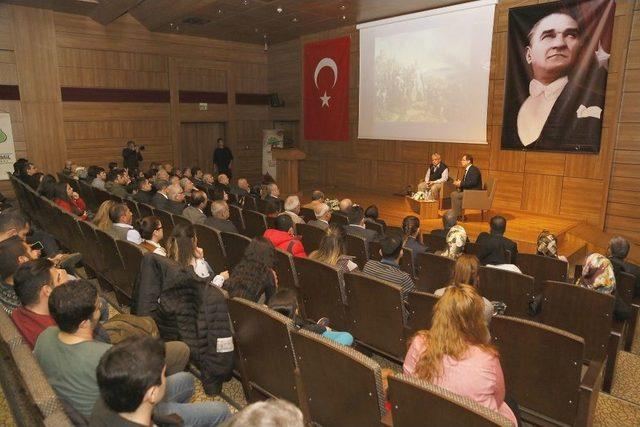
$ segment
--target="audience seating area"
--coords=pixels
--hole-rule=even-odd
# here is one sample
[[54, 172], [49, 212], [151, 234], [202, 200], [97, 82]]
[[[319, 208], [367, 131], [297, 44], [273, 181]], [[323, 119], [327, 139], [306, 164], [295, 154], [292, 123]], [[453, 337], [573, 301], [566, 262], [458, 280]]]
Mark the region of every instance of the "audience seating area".
[[[403, 361], [409, 341], [416, 331], [430, 327], [432, 309], [438, 300], [432, 293], [448, 283], [455, 261], [429, 253], [418, 254], [416, 266], [412, 263], [410, 250], [406, 250], [400, 266], [415, 279], [416, 287], [403, 304], [400, 287], [355, 272], [342, 274], [335, 267], [278, 250], [276, 267], [280, 286], [298, 289], [301, 316], [314, 321], [328, 316], [334, 329], [350, 332], [357, 342], [354, 348], [344, 347], [315, 334], [296, 329], [293, 321], [263, 306], [237, 298], [227, 300], [237, 355], [237, 369], [248, 402], [277, 396], [299, 405], [308, 421], [325, 426], [368, 426], [380, 423], [397, 426], [506, 426], [510, 423], [498, 413], [425, 382], [399, 374], [389, 377], [389, 398], [393, 421], [384, 408], [380, 360], [397, 367]], [[505, 316], [494, 316], [490, 326], [494, 343], [499, 348], [508, 394], [518, 402], [527, 421], [537, 425], [592, 425], [602, 411], [620, 411], [640, 421], [640, 356], [626, 352], [632, 344], [638, 307], [635, 303], [633, 320], [621, 323], [613, 320], [614, 297], [567, 284], [567, 263], [535, 255], [518, 253], [517, 264], [524, 274], [484, 267], [480, 268], [480, 293], [490, 300], [506, 302]], [[114, 291], [121, 309], [130, 306], [140, 291], [138, 275], [146, 257], [136, 245], [114, 239], [91, 224], [66, 213], [12, 176], [11, 181], [23, 212], [37, 226], [52, 233], [68, 250], [81, 252], [87, 272], [96, 277], [103, 288]], [[204, 225], [196, 225], [198, 242], [216, 273], [235, 267], [252, 237], [261, 235], [268, 227], [264, 213], [232, 206], [231, 217], [241, 234], [222, 232]], [[25, 383], [27, 392], [48, 425], [66, 425], [70, 423], [20, 336], [6, 316], [0, 312], [1, 351], [10, 352]], [[188, 219], [128, 200], [131, 211], [138, 217], [154, 214], [162, 219], [166, 237], [170, 227]], [[379, 257], [379, 248], [349, 235], [346, 246], [361, 268], [368, 259]], [[121, 200], [116, 196], [79, 183], [79, 192], [93, 210], [104, 200]], [[322, 233], [310, 225], [297, 225], [308, 254], [317, 246]], [[442, 240], [428, 233], [424, 243], [433, 250], [442, 248]], [[530, 314], [530, 304], [536, 295], [541, 295], [541, 309], [538, 315]], [[619, 284], [624, 299], [634, 303], [629, 283]], [[344, 223], [344, 217], [333, 214], [332, 223]], [[597, 405], [604, 395], [606, 406]]]

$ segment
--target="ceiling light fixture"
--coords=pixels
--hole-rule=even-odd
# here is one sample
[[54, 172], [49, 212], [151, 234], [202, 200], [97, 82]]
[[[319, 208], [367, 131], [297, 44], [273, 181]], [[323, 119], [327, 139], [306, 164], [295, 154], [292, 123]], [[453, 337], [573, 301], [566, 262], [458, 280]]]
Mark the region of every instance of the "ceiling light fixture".
[[346, 5], [343, 4], [339, 6], [340, 11], [341, 10], [345, 10], [346, 9]]
[[347, 16], [346, 15], [342, 15], [341, 19], [343, 20], [347, 20]]
[[297, 23], [299, 21], [297, 17], [293, 17], [291, 21], [294, 23]]
[[243, 5], [247, 6], [249, 3], [249, 1], [247, 0], [243, 0], [242, 3]]
[[217, 12], [218, 14], [222, 14], [223, 13], [222, 9], [218, 9]]
[[276, 10], [278, 13], [282, 13], [284, 9], [280, 6], [279, 5], [276, 9]]

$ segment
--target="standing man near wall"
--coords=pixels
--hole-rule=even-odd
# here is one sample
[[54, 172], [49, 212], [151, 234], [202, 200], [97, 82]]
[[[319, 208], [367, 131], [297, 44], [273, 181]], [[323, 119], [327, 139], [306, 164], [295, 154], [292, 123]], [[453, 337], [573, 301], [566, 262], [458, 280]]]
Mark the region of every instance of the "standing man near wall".
[[228, 178], [232, 178], [231, 169], [233, 158], [232, 152], [229, 148], [225, 146], [224, 140], [221, 138], [217, 138], [217, 147], [214, 153], [213, 158], [214, 168], [218, 174], [225, 174]]

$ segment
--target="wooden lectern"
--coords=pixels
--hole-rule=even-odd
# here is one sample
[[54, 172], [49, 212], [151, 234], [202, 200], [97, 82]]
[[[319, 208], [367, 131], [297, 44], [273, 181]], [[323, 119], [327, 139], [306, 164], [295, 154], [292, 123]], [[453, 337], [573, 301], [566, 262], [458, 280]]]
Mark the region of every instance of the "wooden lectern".
[[280, 148], [272, 148], [272, 158], [277, 161], [276, 165], [277, 171], [277, 175], [276, 179], [281, 193], [281, 198], [286, 198], [286, 196], [298, 193], [299, 189], [298, 178], [299, 180], [299, 161], [306, 158], [306, 154], [297, 148], [284, 149]]

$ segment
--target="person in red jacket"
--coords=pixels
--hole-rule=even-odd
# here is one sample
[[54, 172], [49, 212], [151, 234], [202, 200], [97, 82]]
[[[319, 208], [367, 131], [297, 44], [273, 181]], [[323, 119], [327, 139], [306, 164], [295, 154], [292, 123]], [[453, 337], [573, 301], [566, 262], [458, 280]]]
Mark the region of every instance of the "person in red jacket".
[[53, 201], [62, 209], [67, 212], [77, 216], [83, 220], [87, 220], [88, 216], [86, 210], [86, 204], [72, 188], [68, 183], [60, 182], [55, 185], [54, 199]]
[[279, 215], [275, 220], [275, 229], [269, 229], [264, 232], [264, 237], [271, 241], [275, 247], [290, 253], [294, 256], [306, 258], [307, 256], [301, 241], [294, 235], [293, 226], [293, 222], [290, 216], [286, 215]]

